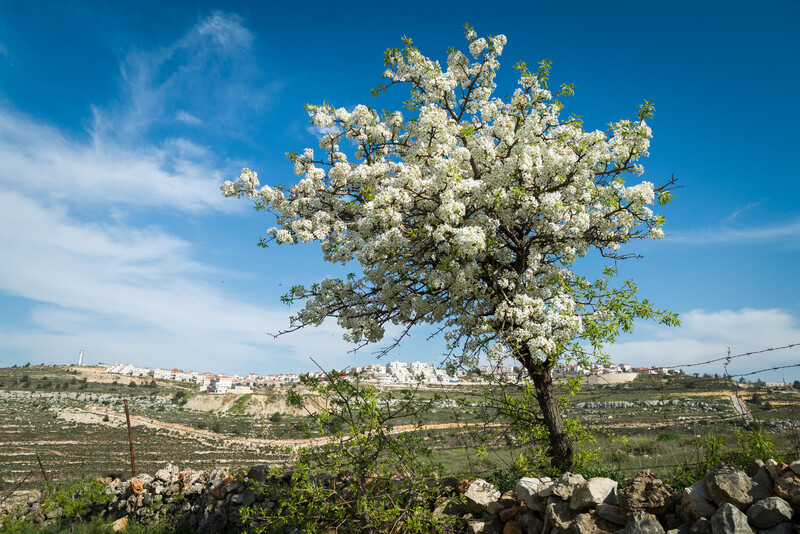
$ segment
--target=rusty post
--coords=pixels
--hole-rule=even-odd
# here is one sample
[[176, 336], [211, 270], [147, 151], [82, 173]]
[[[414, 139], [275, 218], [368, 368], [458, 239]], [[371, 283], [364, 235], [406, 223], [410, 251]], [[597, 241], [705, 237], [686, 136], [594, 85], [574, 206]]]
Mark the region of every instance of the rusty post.
[[134, 455], [134, 450], [129, 412], [127, 399], [124, 399], [124, 405], [127, 425], [129, 442], [130, 446], [131, 466], [132, 477], [136, 476], [135, 464]]
[[2, 505], [10, 496], [14, 494], [25, 481], [33, 474], [34, 470], [31, 470], [11, 491], [10, 493], [5, 496], [1, 501], [0, 499], [0, 505]]
[[39, 453], [36, 454], [36, 455], [39, 466], [45, 482], [49, 482], [48, 478], [45, 472], [40, 458]]

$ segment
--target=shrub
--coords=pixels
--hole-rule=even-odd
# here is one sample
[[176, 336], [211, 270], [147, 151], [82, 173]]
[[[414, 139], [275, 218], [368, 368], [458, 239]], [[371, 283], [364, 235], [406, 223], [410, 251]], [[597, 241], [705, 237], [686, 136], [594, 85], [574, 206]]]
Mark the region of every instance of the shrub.
[[[453, 531], [458, 518], [431, 514], [439, 490], [434, 482], [442, 472], [430, 459], [430, 450], [418, 431], [422, 424], [420, 415], [428, 411], [431, 403], [414, 403], [416, 388], [401, 392], [398, 407], [390, 409], [376, 388], [344, 379], [332, 371], [324, 382], [305, 375], [301, 381], [321, 397], [317, 413], [308, 412], [313, 424], [305, 428], [308, 436], [313, 432], [327, 440], [323, 445], [299, 448], [290, 479], [281, 479], [279, 469], [272, 470], [276, 483], [269, 486], [270, 498], [277, 503], [271, 512], [251, 507], [242, 508], [242, 520], [260, 533], [281, 531], [361, 533], [365, 532], [432, 533]], [[401, 421], [407, 425], [410, 419], [415, 432], [392, 433], [393, 422]], [[290, 390], [290, 401], [294, 406], [305, 407], [303, 398]], [[258, 484], [254, 491], [268, 491]]]
[[106, 486], [95, 478], [87, 477], [70, 483], [62, 484], [43, 484], [41, 493], [43, 497], [42, 509], [45, 514], [49, 514], [61, 508], [58, 518], [77, 519], [89, 514], [95, 506], [104, 506], [112, 500], [113, 496], [105, 493]]
[[754, 458], [758, 458], [763, 460], [775, 458], [775, 448], [766, 430], [763, 427], [759, 426], [752, 429], [748, 432], [743, 429], [737, 429], [736, 433], [736, 437], [739, 447], [738, 454], [740, 462], [738, 462], [741, 467], [747, 467]]
[[657, 436], [656, 441], [663, 442], [671, 441], [675, 441], [679, 440], [679, 435], [675, 431], [671, 431], [662, 432]]

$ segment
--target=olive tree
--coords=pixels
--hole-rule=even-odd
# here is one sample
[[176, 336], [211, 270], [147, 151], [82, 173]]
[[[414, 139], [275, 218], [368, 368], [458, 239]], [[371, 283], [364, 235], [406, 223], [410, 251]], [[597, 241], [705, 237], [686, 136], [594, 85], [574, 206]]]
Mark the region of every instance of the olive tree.
[[[292, 187], [261, 185], [255, 172], [244, 168], [239, 179], [222, 185], [224, 196], [249, 196], [259, 208], [277, 216], [260, 245], [320, 242], [325, 261], [344, 264], [357, 260], [364, 272], [291, 289], [284, 301], [305, 303], [286, 332], [335, 318], [349, 341], [361, 345], [381, 341], [388, 325], [401, 330], [386, 350], [396, 346], [416, 325], [438, 325], [448, 342], [448, 357], [472, 360], [482, 357], [497, 361], [510, 357], [522, 363], [533, 383], [554, 466], [565, 470], [573, 464], [574, 447], [557, 402], [551, 370], [564, 363], [587, 360], [642, 316], [673, 325], [678, 319], [637, 298], [633, 283], [614, 284], [614, 261], [632, 256], [621, 249], [632, 240], [663, 237], [663, 217], [653, 213], [651, 205], [670, 201], [673, 179], [657, 187], [639, 178], [644, 172], [638, 161], [647, 154], [652, 131], [646, 122], [654, 110], [650, 102], [640, 105], [636, 117], [611, 123], [608, 131], [585, 131], [579, 118], [562, 119], [560, 98], [574, 92], [569, 84], [552, 93], [547, 85], [550, 63], [543, 60], [535, 71], [519, 62], [519, 87], [506, 97], [494, 97], [495, 77], [506, 38], [502, 35], [480, 38], [467, 26], [468, 55], [452, 48], [444, 65], [425, 56], [406, 38], [403, 47], [385, 51], [385, 82], [374, 91], [375, 96], [403, 83], [411, 89], [404, 111], [376, 111], [362, 104], [348, 110], [326, 104], [306, 106], [313, 124], [320, 128], [319, 150], [287, 153], [300, 180]], [[597, 280], [578, 275], [573, 266], [590, 253], [607, 260]]]

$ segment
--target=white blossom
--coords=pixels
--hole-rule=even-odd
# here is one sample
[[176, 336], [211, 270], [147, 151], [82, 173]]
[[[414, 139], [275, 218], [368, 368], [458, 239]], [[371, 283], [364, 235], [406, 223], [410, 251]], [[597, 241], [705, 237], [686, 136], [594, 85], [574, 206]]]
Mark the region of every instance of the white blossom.
[[610, 133], [584, 131], [578, 124], [560, 119], [561, 108], [536, 72], [521, 71], [519, 86], [509, 100], [493, 96], [495, 76], [506, 40], [502, 34], [486, 40], [467, 30], [471, 60], [459, 50], [449, 53], [445, 70], [411, 46], [388, 54], [385, 78], [414, 87], [411, 100], [418, 112], [409, 119], [398, 111], [381, 116], [365, 104], [350, 109], [308, 105], [313, 124], [326, 130], [318, 157], [310, 147], [294, 157], [294, 171], [301, 180], [288, 190], [260, 185], [256, 173], [244, 168], [238, 180], [221, 185], [224, 196], [248, 195], [278, 218], [276, 226], [268, 231], [278, 244], [319, 241], [326, 260], [345, 264], [357, 260], [364, 274], [351, 280], [326, 280], [314, 291], [301, 293], [306, 305], [296, 320], [302, 324], [320, 324], [327, 316], [335, 316], [352, 342], [377, 341], [383, 336], [385, 324], [443, 323], [449, 340], [464, 340], [463, 350], [480, 349], [497, 356], [525, 347], [535, 359], [551, 358], [581, 337], [587, 323], [610, 319], [598, 296], [578, 299], [577, 295], [590, 287], [573, 272], [573, 264], [593, 249], [612, 256], [633, 238], [661, 238], [663, 220], [651, 211], [657, 189], [650, 181], [627, 184], [644, 172], [638, 160], [647, 156], [652, 132], [643, 119], [612, 122]]

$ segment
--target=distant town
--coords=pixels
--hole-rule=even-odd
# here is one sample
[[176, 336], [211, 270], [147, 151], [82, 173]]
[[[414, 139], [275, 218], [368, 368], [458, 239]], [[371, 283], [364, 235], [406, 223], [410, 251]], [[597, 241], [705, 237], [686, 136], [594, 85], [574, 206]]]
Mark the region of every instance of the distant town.
[[[500, 381], [514, 382], [524, 380], [526, 375], [523, 367], [510, 365], [481, 366], [478, 373], [460, 370], [450, 371], [436, 367], [432, 364], [420, 362], [407, 363], [397, 361], [386, 364], [378, 364], [349, 368], [340, 372], [343, 378], [350, 380], [358, 379], [382, 385], [407, 384], [418, 382], [441, 384], [476, 384]], [[200, 391], [220, 394], [231, 393], [241, 394], [252, 393], [254, 387], [279, 387], [299, 382], [301, 374], [285, 373], [259, 376], [255, 373], [228, 376], [205, 372], [183, 371], [179, 369], [152, 369], [125, 364], [109, 365], [105, 373], [136, 377], [143, 377], [197, 384]], [[653, 374], [673, 374], [675, 370], [662, 367], [646, 368], [635, 368], [627, 364], [608, 363], [604, 365], [596, 364], [589, 367], [578, 365], [555, 368], [553, 375], [559, 377], [588, 376], [622, 373]], [[308, 373], [322, 380], [328, 379], [325, 372]]]

